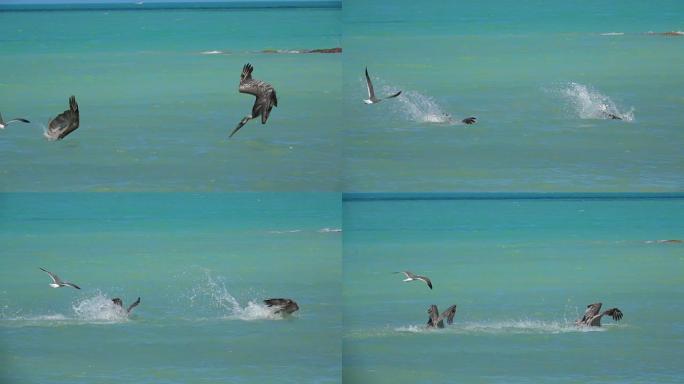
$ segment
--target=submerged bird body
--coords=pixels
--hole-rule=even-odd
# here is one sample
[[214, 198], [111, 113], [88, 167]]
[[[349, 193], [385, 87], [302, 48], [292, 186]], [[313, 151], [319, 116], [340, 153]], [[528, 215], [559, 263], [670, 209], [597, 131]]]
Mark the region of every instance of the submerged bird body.
[[374, 88], [367, 69], [366, 67], [365, 72], [365, 76], [367, 88], [368, 95], [368, 99], [364, 99], [363, 102], [366, 104], [375, 104], [380, 102], [383, 100], [398, 97], [403, 91], [399, 91], [394, 94], [388, 96], [383, 98], [377, 98], [375, 95]]
[[275, 307], [278, 309], [273, 313], [277, 314], [280, 313], [291, 314], [299, 310], [298, 304], [294, 301], [290, 299], [282, 298], [273, 298], [264, 300], [264, 303], [269, 307]]
[[49, 121], [47, 129], [44, 135], [47, 139], [52, 141], [57, 140], [61, 140], [63, 139], [78, 128], [80, 123], [80, 118], [79, 107], [76, 101], [75, 96], [71, 96], [69, 100], [69, 109]]
[[603, 304], [599, 302], [588, 305], [586, 310], [582, 318], [576, 321], [576, 325], [581, 326], [590, 326], [601, 327], [601, 318], [606, 315], [607, 315], [613, 318], [613, 320], [618, 321], [622, 319], [623, 313], [617, 308], [612, 308], [600, 313], [599, 313]]
[[433, 287], [431, 281], [428, 277], [424, 276], [416, 275], [409, 271], [403, 271], [401, 272], [394, 272], [397, 273], [401, 273], [405, 275], [407, 277], [402, 281], [404, 282], [408, 282], [416, 280], [424, 281], [431, 290]]
[[11, 123], [16, 122], [30, 123], [30, 121], [26, 119], [22, 118], [15, 118], [5, 122], [3, 119], [1, 113], [0, 116], [0, 129], [3, 129]]
[[242, 119], [228, 137], [232, 137], [239, 130], [250, 120], [261, 116], [261, 120], [262, 124], [266, 124], [271, 111], [273, 107], [277, 107], [277, 99], [276, 92], [272, 85], [260, 80], [253, 79], [251, 75], [254, 68], [248, 63], [243, 68], [241, 75], [239, 87], [239, 92], [254, 95], [255, 99], [251, 114], [246, 116]]
[[451, 306], [440, 315], [437, 306], [433, 304], [428, 310], [429, 318], [427, 324], [427, 328], [444, 328], [444, 321], [446, 318], [447, 324], [452, 324], [456, 311], [457, 306], [455, 304]]
[[[130, 314], [133, 309], [134, 308], [140, 304], [140, 297], [138, 297], [136, 301], [129, 306], [126, 310], [126, 314]], [[123, 309], [123, 302], [119, 297], [112, 299], [113, 304]]]
[[59, 288], [67, 286], [75, 288], [80, 290], [80, 287], [72, 283], [63, 281], [55, 274], [41, 267], [40, 269], [45, 272], [49, 275], [53, 282], [49, 284], [50, 287], [55, 288]]

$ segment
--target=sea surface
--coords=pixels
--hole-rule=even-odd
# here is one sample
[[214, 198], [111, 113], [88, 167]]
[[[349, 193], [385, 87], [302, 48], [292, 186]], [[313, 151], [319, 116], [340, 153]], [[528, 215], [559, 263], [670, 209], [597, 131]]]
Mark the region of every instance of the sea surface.
[[[7, 383], [339, 383], [341, 367], [341, 206], [339, 194], [138, 194], [65, 194], [0, 194], [0, 382]], [[272, 297], [293, 298], [301, 309], [288, 319], [272, 313], [260, 300]], [[38, 268], [43, 267], [82, 288], [49, 288], [50, 278]], [[119, 296], [127, 307], [139, 296], [142, 302], [128, 317], [109, 302]]]
[[[72, 6], [0, 5], [0, 74], [0, 111], [6, 119], [23, 116], [34, 123], [13, 125], [0, 132], [0, 191], [295, 191], [332, 191], [338, 189], [340, 164], [341, 54], [297, 53], [306, 50], [340, 47], [340, 3], [330, 2], [245, 2], [229, 4], [168, 4]], [[276, 89], [279, 102], [265, 125], [253, 120], [229, 141], [228, 134], [251, 109], [255, 98], [237, 91], [242, 66], [248, 62], [254, 64], [254, 78], [270, 82]], [[67, 109], [69, 95], [75, 95], [80, 107], [80, 128], [61, 142], [47, 142], [42, 135], [48, 119]]]
[[[684, 327], [680, 320], [684, 313], [684, 243], [657, 241], [684, 239], [684, 197], [675, 195], [457, 195], [413, 195], [347, 195], [344, 205], [344, 320], [343, 373], [344, 383], [679, 383], [684, 375], [680, 354], [684, 340]], [[582, 329], [573, 325], [589, 303], [602, 302], [605, 309], [617, 307], [625, 314], [619, 323], [604, 317], [602, 328]], [[454, 304], [458, 305], [454, 323], [441, 330], [425, 330], [429, 305], [436, 304], [441, 311]], [[419, 282], [402, 282], [403, 276], [392, 272], [407, 270], [430, 277], [434, 290]]]
[[[684, 2], [673, 0], [646, 2], [635, 0], [609, 0], [533, 1], [494, 0], [485, 2], [386, 0], [373, 1], [345, 0], [343, 9], [344, 161], [344, 190], [357, 192], [458, 191], [470, 192], [549, 191], [612, 192], [634, 191], [651, 192], [683, 191], [684, 185], [684, 162], [681, 155], [684, 142], [684, 65]], [[361, 101], [367, 97], [363, 68], [367, 67], [379, 97], [401, 89], [401, 97], [369, 106]], [[462, 125], [459, 120], [476, 115], [476, 125]], [[619, 116], [622, 121], [607, 118], [608, 114]]]

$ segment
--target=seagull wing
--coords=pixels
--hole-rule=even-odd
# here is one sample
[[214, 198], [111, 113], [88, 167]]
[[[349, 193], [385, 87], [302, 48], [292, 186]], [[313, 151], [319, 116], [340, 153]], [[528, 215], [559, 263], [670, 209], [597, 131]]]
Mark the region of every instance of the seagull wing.
[[374, 89], [368, 72], [367, 68], [366, 66], [365, 72], [366, 84], [367, 86], [368, 96], [370, 100], [373, 100], [375, 97]]
[[402, 92], [403, 91], [400, 91], [396, 92], [396, 93], [385, 97], [384, 99], [388, 99], [398, 97]]
[[30, 123], [30, 121], [26, 119], [22, 118], [14, 118], [14, 119], [7, 121], [6, 124], [12, 123], [13, 122], [17, 122]]
[[130, 313], [132, 310], [134, 308], [140, 304], [140, 297], [138, 297], [136, 301], [130, 305], [127, 309], [127, 313]]
[[455, 315], [457, 306], [453, 305], [450, 307], [440, 315], [440, 320], [446, 319], [447, 320], [447, 324], [451, 324], [453, 323], [453, 319]]
[[414, 279], [418, 277], [418, 276], [409, 271], [403, 271], [400, 273], [402, 273], [408, 278]]
[[40, 269], [48, 274], [51, 278], [55, 284], [61, 284], [63, 283], [61, 279], [55, 274], [41, 267], [40, 268]]
[[72, 287], [76, 289], [79, 289], [80, 291], [81, 288], [75, 284], [68, 282], [64, 282], [63, 285]]
[[430, 289], [434, 288], [433, 287], [430, 279], [424, 276], [415, 276], [416, 280], [417, 279], [425, 282]]

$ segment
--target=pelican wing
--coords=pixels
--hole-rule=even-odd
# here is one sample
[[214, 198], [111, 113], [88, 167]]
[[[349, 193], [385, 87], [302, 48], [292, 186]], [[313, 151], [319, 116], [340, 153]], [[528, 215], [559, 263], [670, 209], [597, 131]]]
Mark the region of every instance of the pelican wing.
[[586, 310], [580, 322], [584, 322], [588, 321], [598, 314], [601, 308], [602, 304], [602, 303], [598, 302], [600, 303], [595, 303], [588, 305]]
[[0, 124], [4, 124], [3, 117], [2, 119], [2, 115], [0, 112]]
[[132, 310], [134, 308], [140, 304], [140, 297], [138, 297], [136, 301], [130, 305], [127, 309], [127, 313], [130, 313]]
[[61, 284], [63, 283], [61, 279], [55, 274], [41, 267], [39, 267], [42, 271], [46, 272], [51, 278], [55, 284]]
[[428, 327], [437, 327], [440, 320], [439, 317], [438, 307], [437, 306], [433, 304], [428, 310], [429, 318], [427, 324]]
[[265, 97], [267, 93], [274, 89], [271, 85], [263, 81], [259, 80], [253, 79], [251, 75], [253, 71], [253, 67], [248, 62], [243, 68], [243, 69], [239, 86], [239, 92], [253, 95], [259, 98]]
[[453, 305], [450, 307], [440, 315], [440, 320], [446, 319], [447, 320], [447, 324], [452, 324], [456, 311], [457, 305]]
[[374, 89], [366, 66], [365, 72], [366, 84], [367, 86], [368, 96], [370, 100], [373, 100], [375, 97]]
[[623, 315], [623, 313], [617, 308], [612, 308], [607, 310], [601, 315], [607, 315], [613, 318], [613, 320], [618, 321], [622, 319]]

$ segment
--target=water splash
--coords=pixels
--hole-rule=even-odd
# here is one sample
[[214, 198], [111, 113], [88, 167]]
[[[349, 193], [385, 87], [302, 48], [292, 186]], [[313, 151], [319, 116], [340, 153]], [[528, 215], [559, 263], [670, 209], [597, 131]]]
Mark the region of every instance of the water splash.
[[109, 297], [101, 293], [98, 293], [94, 296], [78, 300], [72, 307], [77, 319], [92, 322], [97, 322], [101, 321], [108, 322], [118, 322], [128, 320], [128, 315], [122, 307], [115, 305]]
[[614, 102], [608, 96], [601, 94], [597, 89], [574, 82], [570, 82], [562, 89], [561, 93], [570, 103], [574, 110], [581, 119], [611, 119], [613, 115], [625, 121], [634, 121], [634, 107], [623, 113]]
[[230, 292], [227, 287], [225, 281], [222, 277], [213, 277], [209, 271], [205, 271], [205, 279], [191, 290], [190, 298], [191, 306], [210, 310], [213, 315], [221, 318], [247, 321], [260, 320], [278, 320], [284, 318], [279, 314], [275, 314], [273, 309], [263, 304], [258, 300], [248, 300], [247, 304], [243, 306]]

